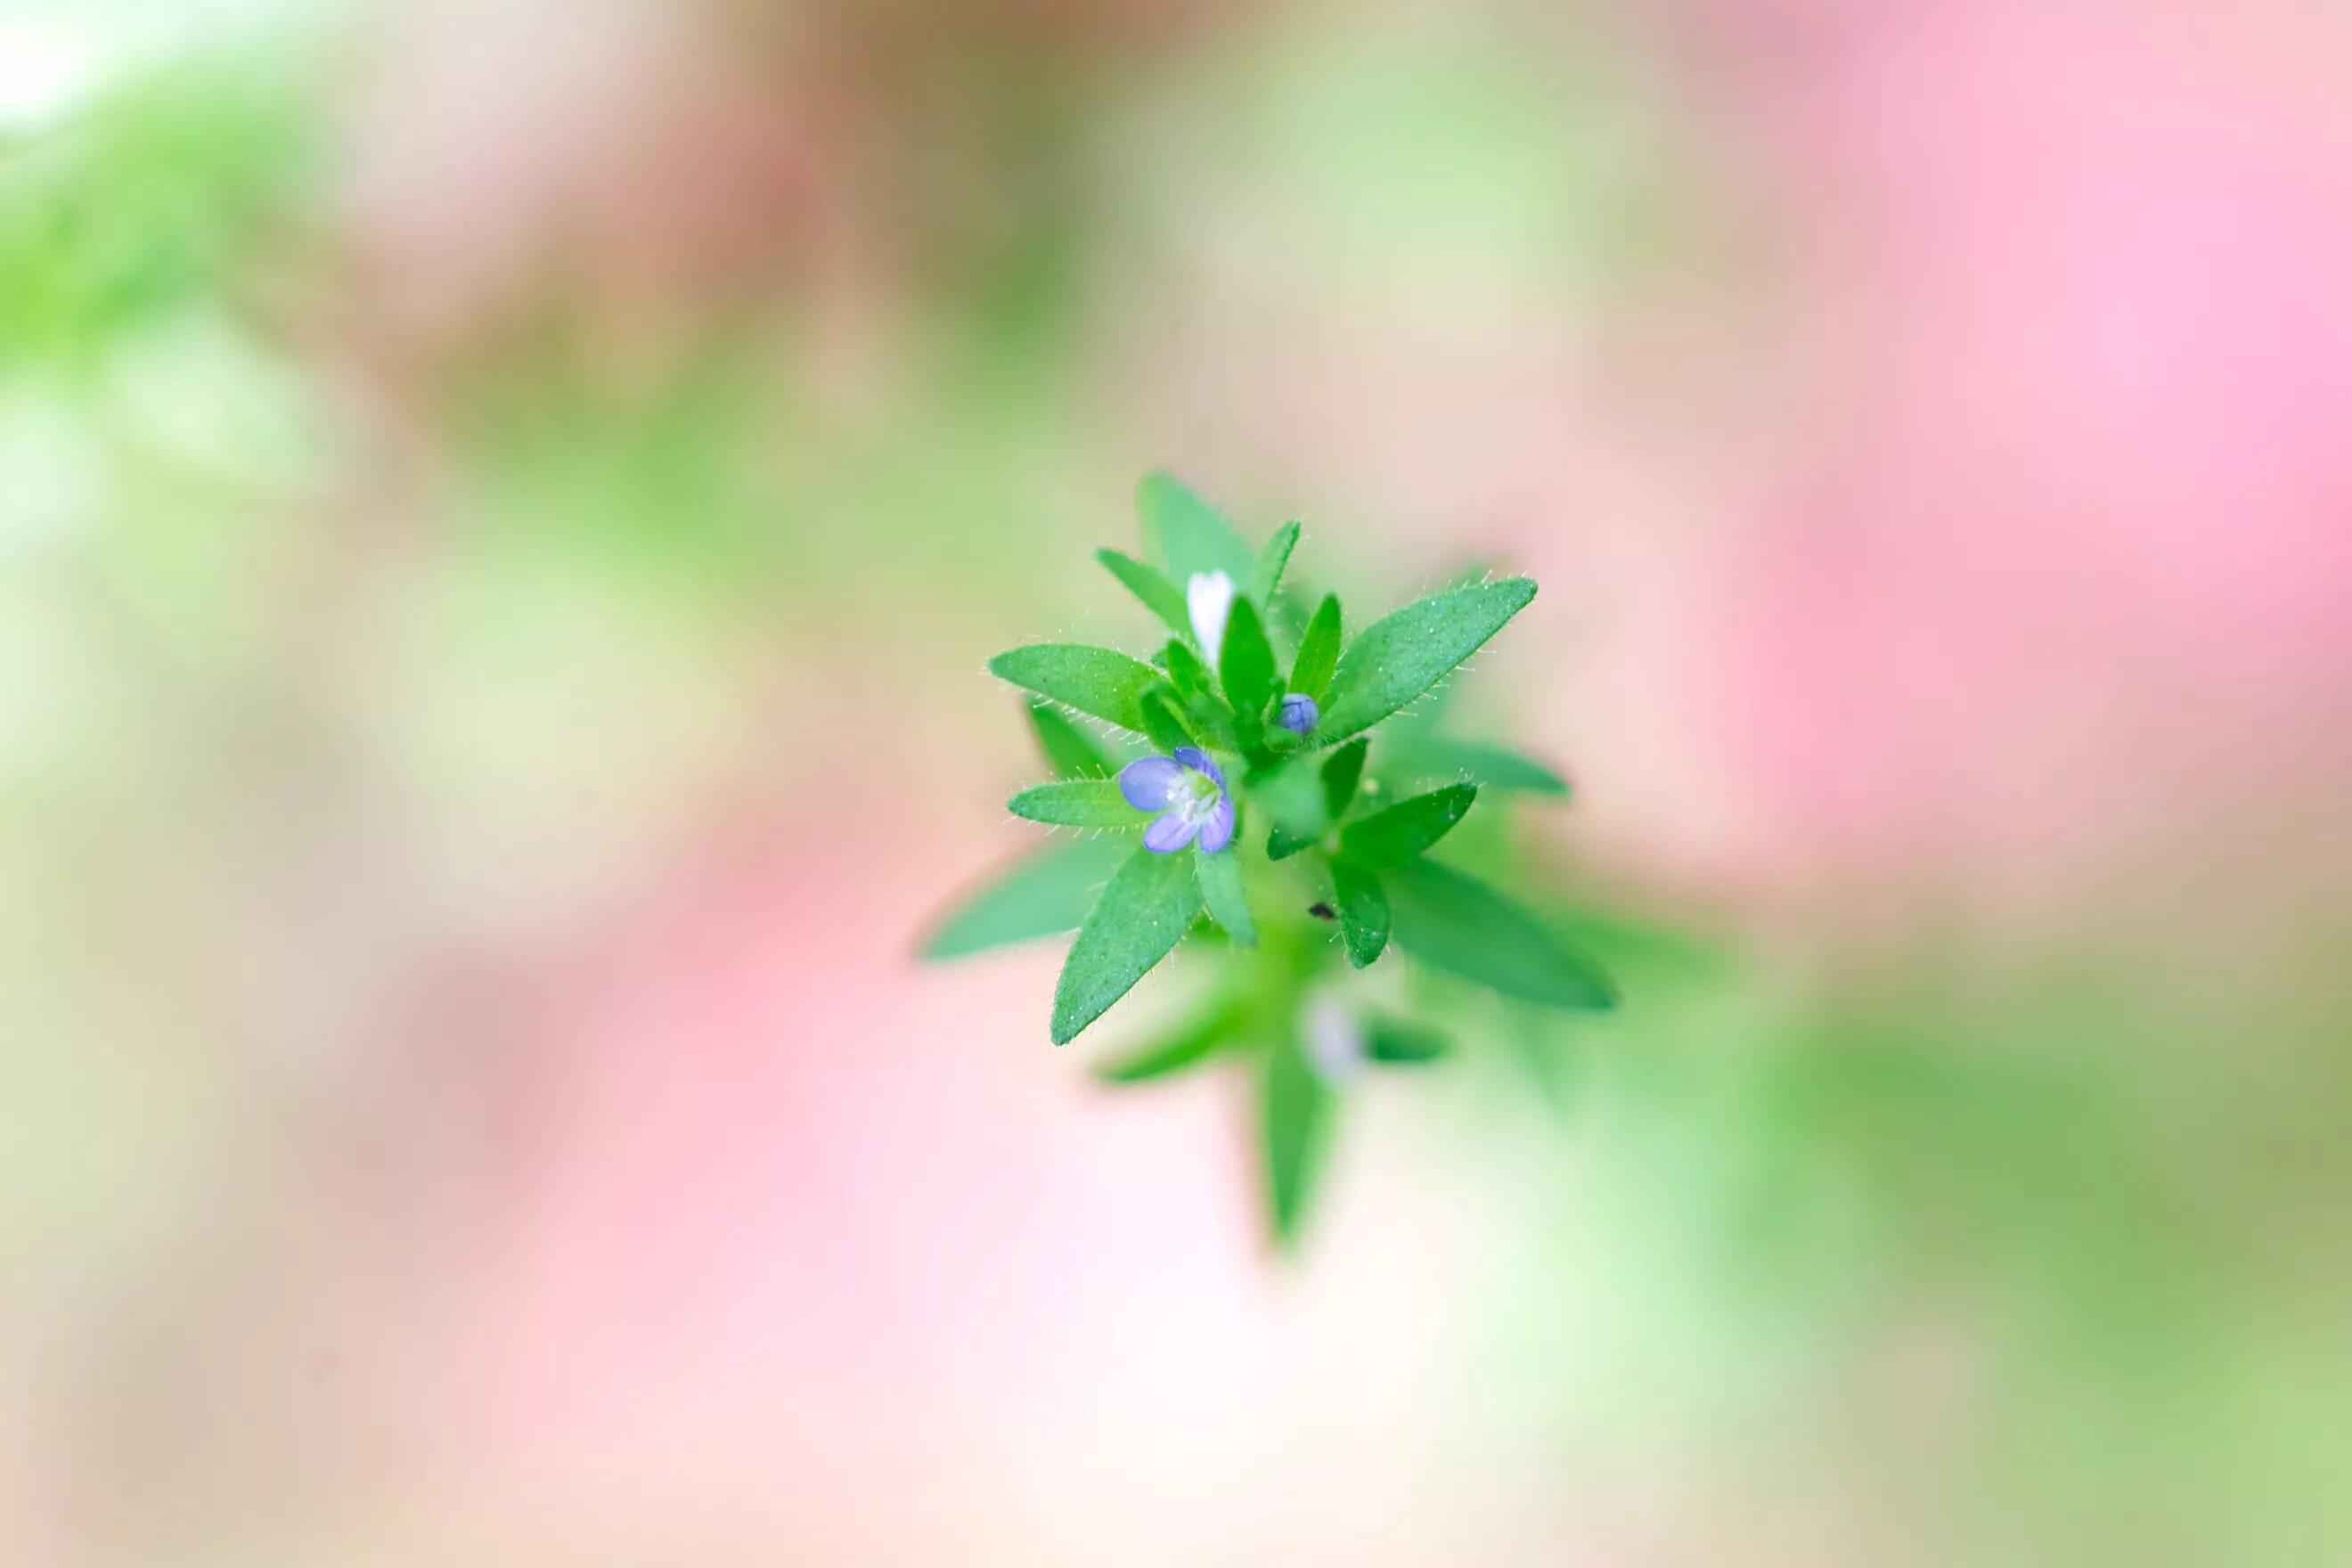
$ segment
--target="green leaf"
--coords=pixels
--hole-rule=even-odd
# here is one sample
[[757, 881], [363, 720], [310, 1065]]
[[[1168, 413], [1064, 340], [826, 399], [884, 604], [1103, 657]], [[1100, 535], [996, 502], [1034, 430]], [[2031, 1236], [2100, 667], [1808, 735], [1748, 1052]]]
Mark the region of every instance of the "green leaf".
[[1300, 641], [1288, 684], [1289, 689], [1322, 701], [1339, 659], [1343, 629], [1341, 605], [1337, 595], [1328, 595], [1321, 601]]
[[1201, 910], [1200, 889], [1185, 856], [1156, 854], [1139, 847], [1115, 874], [1088, 913], [1061, 972], [1055, 992], [1050, 1037], [1056, 1046], [1068, 1043], [1118, 1000], [1177, 946]]
[[1379, 958], [1390, 939], [1392, 915], [1390, 902], [1378, 874], [1345, 860], [1335, 860], [1331, 866], [1335, 893], [1335, 907], [1349, 962], [1356, 968], [1367, 967]]
[[1193, 734], [1172, 689], [1164, 683], [1146, 691], [1141, 703], [1141, 720], [1143, 731], [1161, 752], [1171, 752], [1178, 748], [1194, 744]]
[[1617, 1005], [1617, 990], [1598, 961], [1563, 939], [1532, 913], [1479, 880], [1439, 863], [1424, 859], [1410, 863], [1388, 874], [1398, 945], [1414, 959], [1510, 996], [1553, 1007], [1576, 1010], [1607, 1010]]
[[1209, 669], [1189, 643], [1173, 639], [1167, 645], [1163, 655], [1171, 682], [1180, 697], [1188, 702], [1202, 698], [1214, 698], [1214, 683]]
[[1337, 1098], [1314, 1070], [1295, 1041], [1286, 1041], [1265, 1053], [1259, 1079], [1259, 1117], [1264, 1182], [1272, 1240], [1285, 1253], [1295, 1249], [1327, 1154], [1338, 1107]]
[[1208, 914], [1239, 947], [1253, 947], [1256, 941], [1255, 930], [1242, 884], [1238, 853], [1230, 847], [1213, 855], [1195, 850], [1191, 858], [1195, 863], [1201, 896]]
[[1187, 1023], [1165, 1037], [1097, 1063], [1091, 1069], [1093, 1078], [1106, 1085], [1125, 1086], [1168, 1078], [1211, 1059], [1232, 1038], [1236, 1019], [1231, 1006], [1220, 1005]]
[[1459, 683], [1443, 680], [1422, 698], [1391, 718], [1382, 727], [1383, 747], [1403, 750], [1433, 739], [1455, 702]]
[[998, 655], [989, 662], [990, 672], [1013, 684], [1130, 731], [1142, 731], [1141, 694], [1162, 678], [1150, 666], [1114, 650], [1080, 645], [1049, 644], [1021, 647]]
[[1454, 1047], [1451, 1038], [1434, 1026], [1375, 1012], [1363, 1019], [1367, 1058], [1379, 1064], [1407, 1065], [1425, 1063], [1451, 1055]]
[[926, 960], [947, 960], [1069, 931], [1081, 925], [1103, 884], [1130, 848], [1118, 840], [1095, 838], [1065, 841], [1050, 845], [1014, 864], [964, 897], [937, 926], [919, 950]]
[[1430, 689], [1473, 654], [1535, 596], [1536, 584], [1528, 579], [1512, 579], [1428, 596], [1383, 617], [1357, 637], [1339, 659], [1316, 734], [1325, 742], [1348, 738], [1399, 710]]
[[1291, 837], [1313, 842], [1320, 839], [1331, 826], [1326, 813], [1324, 787], [1315, 770], [1302, 757], [1253, 769], [1244, 782], [1253, 803], [1264, 808], [1270, 819]]
[[1115, 779], [1087, 779], [1053, 783], [1026, 789], [1011, 797], [1007, 807], [1015, 816], [1049, 825], [1085, 827], [1140, 828], [1149, 819], [1123, 798]]
[[1186, 725], [1206, 749], [1230, 752], [1239, 748], [1234, 716], [1220, 699], [1203, 696], [1193, 700], [1183, 709]]
[[1111, 777], [1120, 765], [1118, 758], [1095, 734], [1074, 722], [1062, 710], [1044, 701], [1031, 698], [1024, 706], [1041, 752], [1055, 776], [1063, 778]]
[[1685, 931], [1611, 911], [1576, 906], [1555, 906], [1547, 911], [1560, 931], [1617, 972], [1634, 972], [1677, 984], [1723, 980], [1735, 968], [1729, 955]]
[[1225, 696], [1238, 715], [1255, 718], [1276, 692], [1277, 672], [1275, 658], [1255, 607], [1245, 598], [1236, 598], [1227, 621], [1219, 668]]
[[1191, 635], [1185, 594], [1157, 569], [1115, 550], [1102, 548], [1095, 552], [1097, 560], [1147, 608], [1182, 637]]
[[1561, 796], [1571, 794], [1567, 779], [1535, 759], [1504, 747], [1483, 742], [1433, 737], [1409, 742], [1392, 752], [1397, 773], [1418, 780], [1455, 775], [1492, 788]]
[[1138, 504], [1146, 539], [1176, 587], [1181, 592], [1192, 575], [1223, 571], [1237, 587], [1247, 581], [1252, 564], [1252, 553], [1235, 529], [1218, 510], [1170, 473], [1157, 471], [1147, 476], [1139, 487]]
[[1339, 843], [1341, 852], [1369, 866], [1381, 867], [1400, 864], [1427, 852], [1465, 816], [1476, 797], [1477, 785], [1463, 784], [1414, 796], [1358, 820], [1342, 829]]
[[1336, 822], [1340, 818], [1353, 800], [1362, 775], [1370, 743], [1369, 737], [1360, 737], [1331, 752], [1322, 764], [1320, 774], [1328, 820]]
[[1293, 520], [1279, 528], [1256, 557], [1246, 583], [1246, 593], [1261, 608], [1270, 608], [1288, 560], [1299, 538], [1300, 524]]
[[1268, 859], [1280, 862], [1315, 847], [1319, 841], [1318, 837], [1296, 835], [1277, 825], [1270, 830], [1267, 846]]

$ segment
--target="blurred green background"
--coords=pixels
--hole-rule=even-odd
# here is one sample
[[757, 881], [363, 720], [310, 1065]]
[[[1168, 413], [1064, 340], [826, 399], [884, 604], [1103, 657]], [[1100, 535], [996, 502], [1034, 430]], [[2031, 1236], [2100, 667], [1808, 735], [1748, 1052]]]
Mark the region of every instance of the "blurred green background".
[[[1591, 3], [518, 0], [0, 3], [0, 1559], [12, 1563], [2323, 1563], [2352, 1556], [2352, 540], [2351, 27], [2296, 5]], [[1032, 840], [1000, 804], [1034, 768], [987, 654], [1040, 634], [1137, 643], [1148, 628], [1087, 555], [1131, 540], [1135, 478], [1166, 462], [1260, 533], [1297, 515], [1315, 569], [1368, 605], [1494, 562], [1545, 584], [1458, 702], [1568, 766], [1579, 796], [1480, 851], [1557, 867], [1628, 982], [1622, 1016], [1560, 1027], [1439, 994], [1480, 1048], [1437, 1075], [1360, 1094], [1306, 1256], [1278, 1267], [1255, 1235], [1238, 1097], [1211, 1080], [1109, 1098], [1044, 1038], [1054, 951], [922, 971], [909, 955], [933, 910]]]

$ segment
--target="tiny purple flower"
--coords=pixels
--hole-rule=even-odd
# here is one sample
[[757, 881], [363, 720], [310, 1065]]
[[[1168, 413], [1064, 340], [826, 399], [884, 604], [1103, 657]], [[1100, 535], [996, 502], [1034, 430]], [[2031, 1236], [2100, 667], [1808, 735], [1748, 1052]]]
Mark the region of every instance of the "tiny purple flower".
[[1117, 779], [1123, 797], [1139, 810], [1160, 813], [1143, 835], [1144, 847], [1157, 854], [1174, 853], [1197, 839], [1202, 853], [1215, 854], [1224, 849], [1234, 836], [1236, 815], [1222, 773], [1206, 752], [1192, 747], [1180, 747], [1170, 756], [1144, 757], [1124, 766]]
[[1301, 736], [1310, 733], [1319, 721], [1319, 708], [1312, 697], [1294, 692], [1286, 694], [1280, 701], [1276, 717], [1276, 723], [1283, 728]]

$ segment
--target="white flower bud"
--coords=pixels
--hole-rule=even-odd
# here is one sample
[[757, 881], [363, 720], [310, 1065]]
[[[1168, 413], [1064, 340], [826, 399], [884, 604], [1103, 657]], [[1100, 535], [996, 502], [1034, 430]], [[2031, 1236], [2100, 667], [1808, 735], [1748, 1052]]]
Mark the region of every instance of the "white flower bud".
[[1192, 574], [1188, 583], [1187, 598], [1190, 620], [1202, 650], [1213, 667], [1216, 664], [1234, 596], [1234, 585], [1226, 573]]

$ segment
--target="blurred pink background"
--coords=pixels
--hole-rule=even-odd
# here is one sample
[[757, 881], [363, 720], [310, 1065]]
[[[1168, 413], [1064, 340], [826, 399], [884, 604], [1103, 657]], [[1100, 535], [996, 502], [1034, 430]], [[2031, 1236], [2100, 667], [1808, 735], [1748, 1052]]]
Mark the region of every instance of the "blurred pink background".
[[[2317, 1563], [2352, 1551], [2336, 1481], [2352, 1452], [2343, 946], [2352, 823], [2352, 24], [2299, 5], [1045, 5], [982, 0], [852, 7], [409, 0], [363, 11], [247, 7], [207, 34], [96, 42], [59, 122], [208, 70], [284, 110], [310, 152], [213, 274], [134, 328], [90, 327], [70, 366], [0, 354], [0, 450], [61, 479], [5, 517], [5, 937], [6, 1289], [0, 1312], [0, 1557], [21, 1563]], [[1024, 841], [1000, 805], [1031, 767], [984, 656], [1032, 635], [1130, 636], [1085, 551], [1129, 541], [1134, 476], [1167, 460], [1261, 532], [1286, 515], [1355, 597], [1398, 598], [1469, 559], [1506, 561], [1545, 584], [1465, 702], [1570, 764], [1580, 798], [1538, 831], [1596, 897], [1697, 934], [1731, 956], [1716, 982], [1652, 990], [1580, 1043], [1565, 1105], [1538, 1104], [1499, 1066], [1367, 1093], [1303, 1260], [1272, 1263], [1253, 1219], [1238, 1094], [1210, 1079], [1117, 1099], [1045, 1042], [1053, 947], [924, 971], [909, 956], [933, 910]], [[57, 169], [71, 211], [131, 176], [37, 137], [0, 211]], [[10, 40], [100, 37], [70, 6], [0, 27]]]

